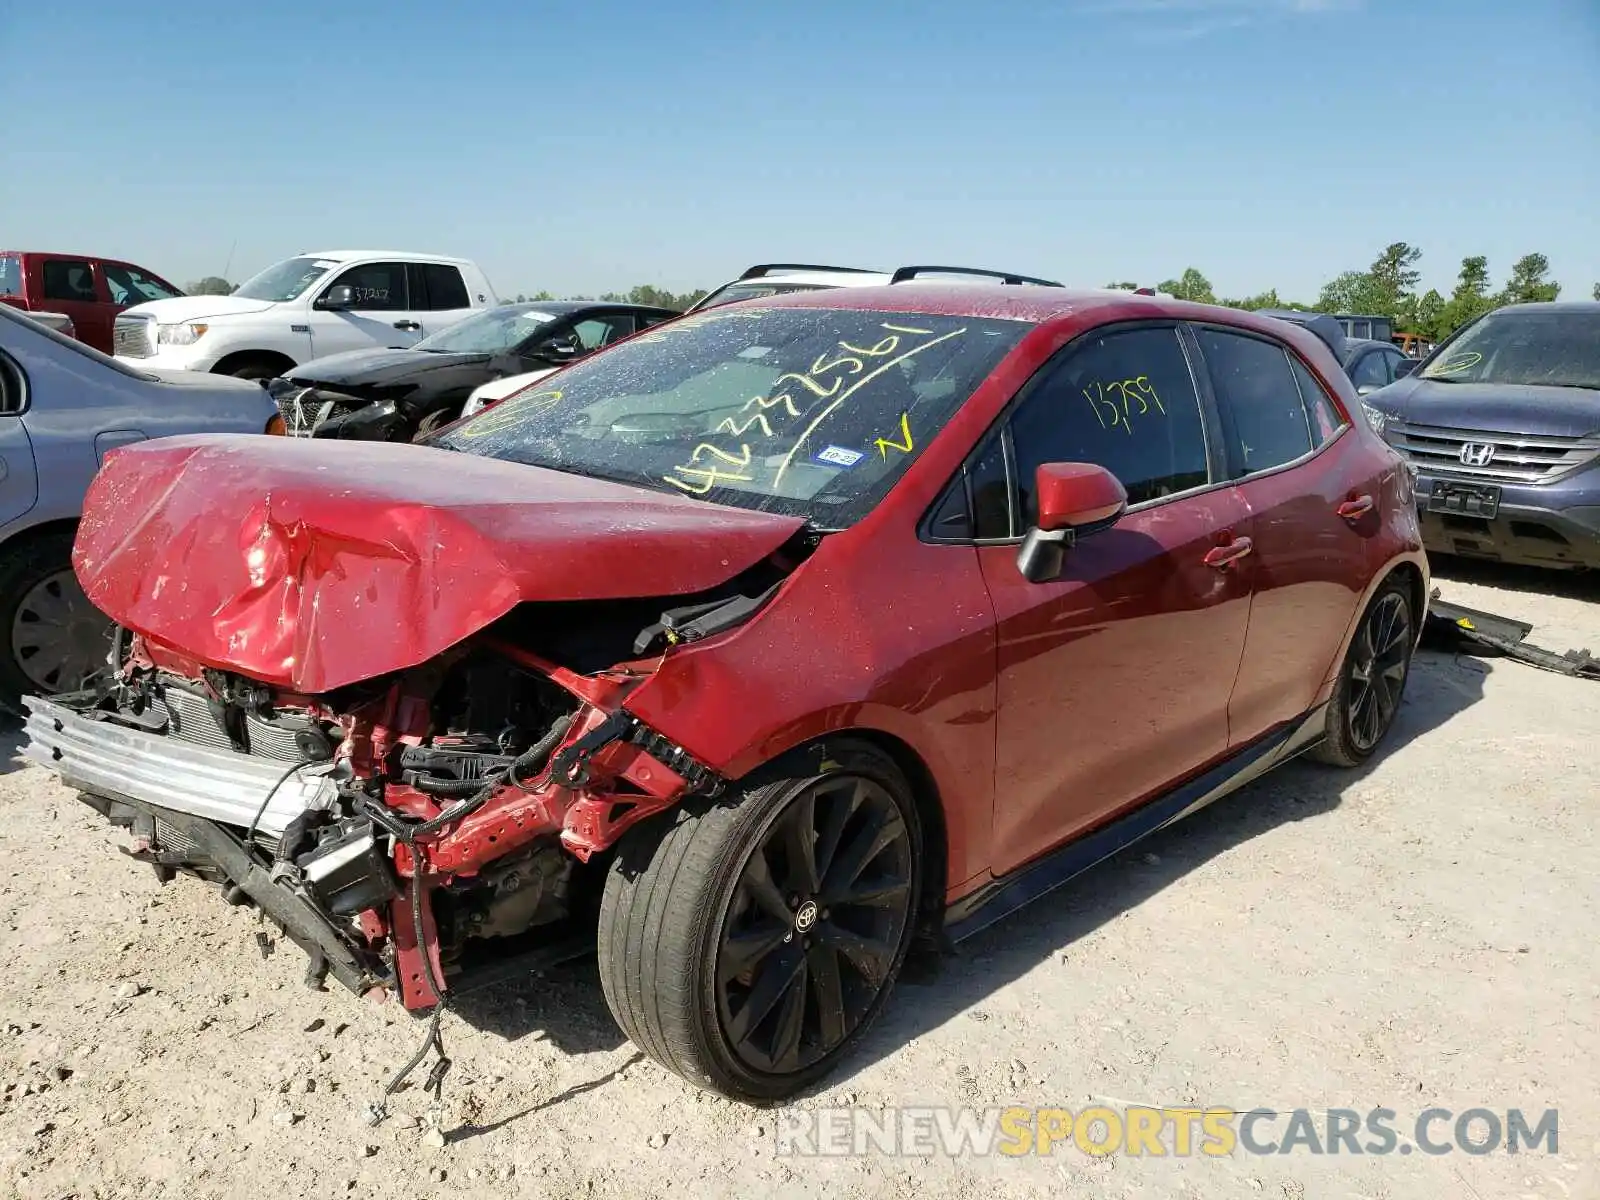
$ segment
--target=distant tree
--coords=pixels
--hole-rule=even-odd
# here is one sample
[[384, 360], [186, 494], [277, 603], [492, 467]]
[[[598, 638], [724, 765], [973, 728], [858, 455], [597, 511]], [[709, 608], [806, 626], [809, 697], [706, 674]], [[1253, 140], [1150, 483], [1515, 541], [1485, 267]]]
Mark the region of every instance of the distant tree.
[[1389, 245], [1378, 255], [1367, 273], [1370, 281], [1370, 300], [1373, 306], [1369, 311], [1375, 314], [1395, 317], [1400, 314], [1408, 298], [1412, 297], [1421, 273], [1416, 266], [1422, 255], [1421, 250], [1404, 242], [1397, 242]]
[[1560, 284], [1546, 279], [1550, 268], [1547, 257], [1539, 253], [1531, 253], [1518, 260], [1513, 266], [1511, 275], [1505, 288], [1497, 298], [1498, 304], [1510, 304], [1555, 301], [1560, 293]]
[[1376, 301], [1373, 281], [1369, 272], [1346, 271], [1325, 285], [1320, 291], [1316, 307], [1320, 311], [1335, 313], [1373, 313]]
[[1496, 302], [1489, 292], [1489, 274], [1486, 256], [1469, 256], [1462, 260], [1457, 284], [1441, 315], [1441, 336], [1476, 318], [1496, 306]]
[[1594, 284], [1592, 292], [1592, 298], [1596, 301], [1600, 301], [1600, 281]]
[[1437, 290], [1431, 289], [1422, 296], [1413, 299], [1399, 315], [1400, 325], [1403, 330], [1422, 334], [1426, 338], [1437, 341], [1450, 332], [1444, 325], [1446, 301]]
[[187, 284], [185, 289], [188, 294], [200, 296], [217, 295], [227, 295], [232, 293], [237, 286], [222, 278], [215, 276], [209, 276]]
[[542, 290], [528, 298], [533, 302], [544, 302], [553, 301], [557, 299], [552, 293], [547, 290]]
[[1285, 302], [1281, 301], [1275, 288], [1258, 294], [1238, 299], [1223, 299], [1219, 302], [1226, 307], [1253, 311], [1263, 309], [1279, 309], [1289, 307]]
[[1179, 299], [1201, 303], [1216, 304], [1217, 300], [1210, 282], [1197, 268], [1191, 267], [1185, 269], [1180, 278], [1166, 280], [1156, 286], [1158, 291], [1168, 293]]
[[1137, 291], [1138, 287], [1136, 283], [1127, 281], [1111, 282], [1105, 285], [1106, 290], [1114, 290]]

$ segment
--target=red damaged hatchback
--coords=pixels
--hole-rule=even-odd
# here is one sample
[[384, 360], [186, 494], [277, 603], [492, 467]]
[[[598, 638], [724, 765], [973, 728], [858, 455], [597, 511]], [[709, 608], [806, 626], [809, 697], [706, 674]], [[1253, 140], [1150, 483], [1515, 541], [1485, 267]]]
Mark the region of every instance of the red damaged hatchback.
[[692, 1082], [753, 1102], [791, 1096], [836, 1065], [884, 1002], [913, 938], [959, 939], [1301, 751], [1348, 766], [1370, 757], [1394, 719], [1429, 590], [1408, 468], [1370, 429], [1340, 367], [1311, 333], [1252, 314], [1133, 295], [917, 283], [801, 295], [697, 313], [570, 367], [420, 447], [211, 436], [162, 439], [111, 455], [89, 496], [74, 559], [89, 597], [128, 631], [127, 666], [98, 692], [29, 700], [28, 751], [135, 838], [137, 857], [218, 882], [229, 900], [254, 903], [311, 954], [312, 970], [361, 991], [392, 988], [412, 1010], [594, 946], [614, 1016], [639, 1047]]

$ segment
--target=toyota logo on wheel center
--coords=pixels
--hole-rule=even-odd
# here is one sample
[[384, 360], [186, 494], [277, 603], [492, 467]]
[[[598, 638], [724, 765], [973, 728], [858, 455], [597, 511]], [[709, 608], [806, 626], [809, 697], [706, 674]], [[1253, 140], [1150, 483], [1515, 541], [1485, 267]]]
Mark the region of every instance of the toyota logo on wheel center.
[[795, 921], [796, 929], [803, 933], [807, 931], [815, 924], [818, 914], [818, 907], [816, 903], [808, 900], [800, 906], [796, 912]]

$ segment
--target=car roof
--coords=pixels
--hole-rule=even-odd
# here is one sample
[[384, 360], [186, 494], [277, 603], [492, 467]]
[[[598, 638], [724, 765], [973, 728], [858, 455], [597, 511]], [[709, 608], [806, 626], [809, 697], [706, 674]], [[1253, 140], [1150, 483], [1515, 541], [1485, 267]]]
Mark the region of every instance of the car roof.
[[384, 249], [372, 250], [312, 250], [300, 251], [288, 257], [305, 258], [319, 258], [342, 262], [354, 259], [386, 259], [402, 261], [427, 262], [456, 265], [472, 265], [472, 260], [463, 257], [449, 256], [403, 250]]
[[780, 270], [752, 277], [741, 276], [729, 283], [746, 283], [757, 286], [766, 283], [810, 283], [844, 287], [873, 286], [887, 285], [892, 277], [891, 272], [883, 272], [840, 268], [836, 269]]
[[1600, 313], [1600, 301], [1551, 301], [1505, 305], [1491, 311], [1496, 314], [1514, 311], [1536, 313], [1557, 313], [1561, 312], [1584, 313]]
[[1113, 321], [1172, 320], [1225, 324], [1289, 342], [1307, 356], [1329, 355], [1337, 369], [1339, 361], [1325, 341], [1303, 326], [1244, 310], [1110, 289], [1083, 289], [1029, 285], [973, 284], [941, 282], [909, 282], [891, 286], [844, 288], [800, 292], [736, 302], [725, 307], [751, 309], [773, 308], [840, 309], [1004, 319], [1040, 324], [1067, 317], [1086, 318], [1091, 325]]
[[743, 307], [819, 307], [926, 312], [930, 314], [960, 316], [998, 316], [1040, 323], [1065, 314], [1111, 309], [1132, 313], [1131, 320], [1143, 316], [1194, 320], [1221, 313], [1249, 316], [1256, 327], [1273, 328], [1244, 311], [1186, 302], [1167, 296], [1146, 295], [1117, 289], [1074, 288], [1026, 284], [1016, 285], [945, 280], [918, 281], [896, 284], [789, 293], [737, 302]]

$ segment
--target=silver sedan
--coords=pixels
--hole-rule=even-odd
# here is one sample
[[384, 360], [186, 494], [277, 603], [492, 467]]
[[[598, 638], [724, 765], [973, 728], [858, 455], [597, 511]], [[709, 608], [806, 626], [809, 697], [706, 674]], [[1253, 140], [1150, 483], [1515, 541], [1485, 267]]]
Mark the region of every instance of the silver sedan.
[[110, 652], [110, 622], [88, 602], [72, 571], [70, 553], [85, 491], [106, 454], [133, 441], [187, 433], [280, 432], [277, 409], [259, 383], [223, 376], [184, 372], [153, 373], [132, 368], [0, 304], [0, 707], [15, 708], [23, 694], [78, 691], [106, 669]]

